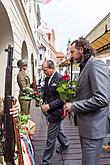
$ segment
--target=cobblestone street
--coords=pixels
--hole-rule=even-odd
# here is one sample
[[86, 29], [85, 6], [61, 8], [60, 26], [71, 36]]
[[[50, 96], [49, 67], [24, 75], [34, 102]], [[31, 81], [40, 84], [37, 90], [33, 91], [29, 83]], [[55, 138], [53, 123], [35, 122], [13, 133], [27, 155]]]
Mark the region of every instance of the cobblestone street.
[[[68, 150], [64, 152], [62, 153], [64, 154], [57, 154], [55, 151], [51, 161], [52, 165], [81, 165], [81, 149], [80, 144], [78, 130], [76, 126], [75, 128], [73, 121], [72, 123], [69, 119], [65, 119], [62, 123], [62, 127], [69, 140], [70, 145]], [[34, 101], [33, 104], [31, 107], [31, 113], [32, 119], [36, 124], [36, 131], [33, 137], [33, 142], [35, 153], [35, 157], [36, 165], [39, 165], [40, 161], [41, 163], [42, 155], [44, 150], [46, 138], [46, 134], [47, 126], [45, 119], [45, 118], [38, 107], [36, 108], [34, 105]], [[101, 165], [110, 165], [110, 153], [107, 153], [103, 152], [101, 156]], [[57, 147], [58, 145], [58, 141], [56, 146]]]

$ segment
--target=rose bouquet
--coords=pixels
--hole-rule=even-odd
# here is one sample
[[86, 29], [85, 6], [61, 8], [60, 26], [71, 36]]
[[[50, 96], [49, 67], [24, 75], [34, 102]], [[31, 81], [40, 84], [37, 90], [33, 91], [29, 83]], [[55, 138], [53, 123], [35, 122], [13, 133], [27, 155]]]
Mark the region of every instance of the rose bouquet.
[[79, 87], [78, 81], [74, 80], [73, 81], [67, 80], [69, 81], [60, 80], [59, 82], [58, 80], [58, 85], [57, 90], [59, 93], [61, 100], [65, 102], [63, 103], [68, 102], [72, 101], [72, 100], [75, 96], [76, 92]]
[[[76, 93], [79, 87], [79, 84], [77, 80], [72, 80], [72, 81], [65, 79], [64, 80], [64, 76], [63, 79], [58, 82], [58, 85], [57, 90], [59, 93], [61, 99], [64, 103], [68, 102], [72, 102], [70, 101], [74, 100]], [[77, 126], [77, 121], [75, 113], [73, 117], [72, 113], [69, 113], [68, 115], [70, 120], [72, 121], [73, 118], [75, 126]]]
[[36, 90], [38, 89], [35, 90], [29, 87], [27, 87], [23, 89], [22, 92], [22, 96], [20, 96], [20, 99], [23, 100], [29, 101], [33, 99], [37, 100], [36, 101], [36, 104], [39, 105], [42, 103], [42, 97], [40, 91]]

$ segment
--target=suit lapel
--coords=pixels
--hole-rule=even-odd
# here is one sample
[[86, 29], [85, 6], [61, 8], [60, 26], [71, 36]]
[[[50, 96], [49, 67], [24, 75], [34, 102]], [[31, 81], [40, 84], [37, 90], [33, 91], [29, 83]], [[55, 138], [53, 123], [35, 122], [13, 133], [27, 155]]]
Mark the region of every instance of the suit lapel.
[[79, 76], [78, 80], [79, 82], [81, 78], [85, 72], [87, 67], [88, 67], [88, 66], [91, 60], [92, 61], [94, 58], [94, 56], [91, 56], [87, 62]]
[[58, 73], [56, 71], [52, 78], [49, 84], [50, 87], [51, 85], [51, 83], [52, 85], [54, 81], [57, 76]]
[[49, 79], [50, 78], [46, 77], [45, 82], [45, 94], [47, 94], [48, 93], [51, 86], [51, 83], [52, 85], [54, 81], [58, 74], [56, 71], [52, 78], [48, 86], [48, 83]]
[[45, 82], [45, 95], [48, 91], [49, 87], [48, 85], [49, 77], [46, 77]]
[[[87, 62], [80, 75], [79, 76], [78, 81], [79, 83], [83, 75], [86, 71], [86, 69], [88, 66], [91, 60], [92, 61], [94, 58], [94, 56], [91, 56]], [[79, 87], [76, 92], [76, 96], [79, 90]]]

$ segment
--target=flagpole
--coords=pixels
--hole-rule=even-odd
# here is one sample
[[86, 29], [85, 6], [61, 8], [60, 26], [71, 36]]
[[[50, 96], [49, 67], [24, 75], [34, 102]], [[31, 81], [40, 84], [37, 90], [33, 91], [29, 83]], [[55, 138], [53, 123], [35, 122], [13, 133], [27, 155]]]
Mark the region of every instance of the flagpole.
[[70, 61], [70, 65], [71, 69], [70, 67], [71, 71], [70, 69], [71, 77], [71, 82], [73, 78], [72, 72], [73, 64], [73, 59], [71, 57]]

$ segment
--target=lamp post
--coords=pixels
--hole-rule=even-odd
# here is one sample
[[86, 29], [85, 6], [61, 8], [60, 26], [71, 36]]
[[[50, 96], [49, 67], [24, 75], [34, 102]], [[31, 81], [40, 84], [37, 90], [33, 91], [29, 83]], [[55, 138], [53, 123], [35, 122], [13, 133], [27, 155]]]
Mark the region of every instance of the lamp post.
[[72, 82], [73, 77], [72, 73], [73, 63], [73, 59], [71, 57], [70, 62], [70, 76]]

